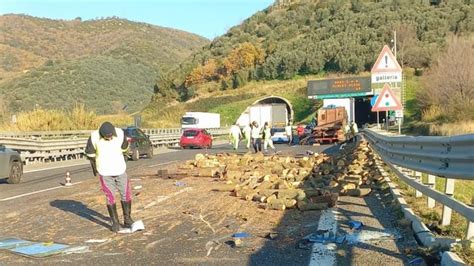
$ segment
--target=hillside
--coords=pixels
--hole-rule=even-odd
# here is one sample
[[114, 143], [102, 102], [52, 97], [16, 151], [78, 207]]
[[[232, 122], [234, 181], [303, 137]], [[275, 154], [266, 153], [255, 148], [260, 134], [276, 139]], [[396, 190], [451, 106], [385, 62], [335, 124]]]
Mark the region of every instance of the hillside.
[[[186, 111], [190, 111], [213, 112], [221, 114], [221, 126], [228, 126], [233, 124], [242, 112], [251, 104], [265, 96], [272, 95], [286, 98], [292, 104], [296, 121], [311, 121], [312, 116], [317, 109], [321, 106], [321, 101], [313, 100], [308, 99], [306, 95], [306, 85], [308, 80], [318, 78], [317, 76], [311, 75], [297, 79], [282, 81], [277, 80], [271, 81], [252, 81], [245, 85], [241, 89], [235, 90], [215, 91], [207, 94], [207, 97], [202, 97], [179, 103], [175, 102], [165, 107], [160, 108], [156, 108], [152, 106], [147, 107], [142, 113], [145, 127], [151, 128], [174, 127], [180, 127], [180, 119]], [[161, 98], [162, 102], [169, 100]]]
[[85, 102], [88, 109], [95, 109], [100, 113], [108, 112], [111, 108], [103, 107], [111, 102], [117, 102], [117, 105], [129, 105], [128, 111], [138, 111], [148, 102], [158, 75], [169, 70], [209, 41], [205, 38], [182, 31], [116, 18], [82, 21], [78, 18], [72, 21], [37, 18], [23, 15], [5, 15], [0, 17], [0, 100], [7, 103], [12, 101], [7, 111], [31, 110], [36, 104], [46, 108], [59, 108], [68, 107], [75, 102]]
[[461, 35], [471, 34], [474, 30], [474, 24], [472, 20], [472, 6], [469, 1], [429, 1], [385, 0], [381, 1], [347, 0], [282, 0], [248, 18], [241, 24], [231, 28], [226, 34], [213, 40], [209, 45], [194, 54], [168, 75], [159, 80], [159, 94], [147, 109], [161, 109], [165, 103], [161, 94], [169, 94], [170, 89], [176, 91], [180, 94], [179, 100], [184, 101], [195, 98], [206, 97], [210, 93], [222, 90], [245, 88], [245, 84], [251, 81], [268, 80], [286, 80], [299, 76], [334, 73], [356, 74], [365, 71], [369, 71], [383, 45], [390, 44], [393, 37], [393, 31], [397, 30], [397, 56], [403, 67], [410, 67], [420, 70], [430, 66], [434, 57], [445, 45], [447, 36], [454, 34]]

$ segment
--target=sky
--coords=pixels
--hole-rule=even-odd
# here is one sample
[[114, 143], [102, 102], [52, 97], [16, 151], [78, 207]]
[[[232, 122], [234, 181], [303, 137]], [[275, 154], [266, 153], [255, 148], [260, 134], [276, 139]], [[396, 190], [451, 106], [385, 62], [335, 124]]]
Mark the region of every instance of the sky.
[[25, 14], [37, 17], [56, 19], [73, 19], [80, 16], [84, 20], [115, 16], [138, 22], [144, 22], [160, 26], [169, 27], [195, 33], [210, 39], [220, 36], [233, 26], [240, 24], [243, 20], [272, 4], [275, 0], [0, 0], [0, 14]]

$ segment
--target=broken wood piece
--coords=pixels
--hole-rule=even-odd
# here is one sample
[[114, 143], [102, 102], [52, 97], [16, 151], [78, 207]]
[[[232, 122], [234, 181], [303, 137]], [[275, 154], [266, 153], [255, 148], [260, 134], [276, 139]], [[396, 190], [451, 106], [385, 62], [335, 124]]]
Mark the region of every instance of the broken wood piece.
[[350, 196], [363, 197], [368, 195], [371, 191], [371, 189], [369, 188], [360, 188], [356, 189], [350, 189], [346, 191], [346, 194]]

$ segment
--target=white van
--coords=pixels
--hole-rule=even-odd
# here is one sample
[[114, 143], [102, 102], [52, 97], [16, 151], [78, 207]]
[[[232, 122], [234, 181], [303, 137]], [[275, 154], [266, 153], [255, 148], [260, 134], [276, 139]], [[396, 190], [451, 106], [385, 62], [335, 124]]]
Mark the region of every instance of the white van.
[[220, 114], [216, 113], [200, 112], [186, 112], [181, 119], [181, 127], [184, 128], [220, 128]]

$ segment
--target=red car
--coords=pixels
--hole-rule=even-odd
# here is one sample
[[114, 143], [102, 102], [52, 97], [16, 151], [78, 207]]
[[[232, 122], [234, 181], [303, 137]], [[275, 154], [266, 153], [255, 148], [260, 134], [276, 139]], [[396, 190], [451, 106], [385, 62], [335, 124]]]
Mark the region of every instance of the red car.
[[210, 133], [209, 133], [204, 129], [188, 129], [184, 130], [179, 143], [180, 147], [184, 149], [185, 148], [211, 148], [212, 146], [212, 137]]

